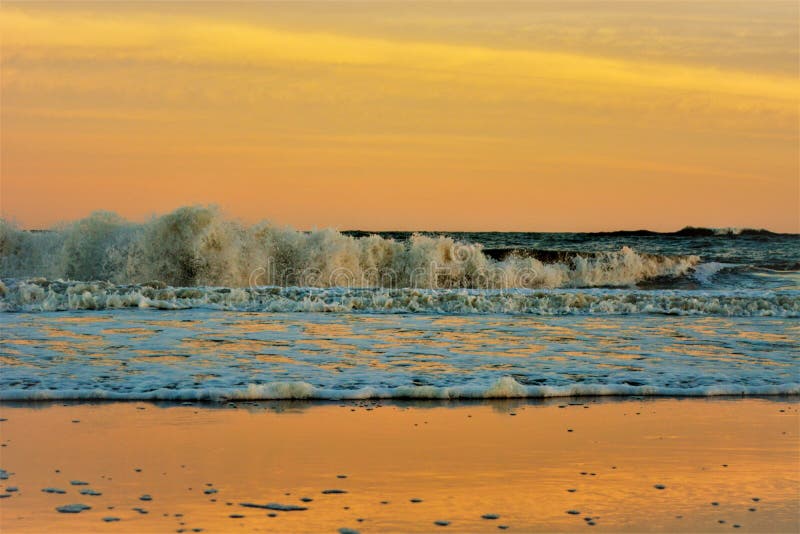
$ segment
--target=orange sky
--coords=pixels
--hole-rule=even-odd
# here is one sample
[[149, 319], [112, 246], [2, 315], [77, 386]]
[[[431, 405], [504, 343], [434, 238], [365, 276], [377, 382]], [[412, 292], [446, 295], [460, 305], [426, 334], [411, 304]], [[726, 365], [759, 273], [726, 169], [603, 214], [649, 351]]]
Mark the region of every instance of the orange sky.
[[594, 230], [627, 228], [676, 229], [686, 225], [764, 227], [779, 231], [800, 232], [799, 149], [800, 92], [797, 2], [671, 2], [375, 3], [25, 3], [4, 2], [0, 10], [1, 60], [1, 215], [29, 227], [43, 227], [104, 208], [136, 220], [190, 203], [213, 203], [246, 222], [266, 219], [303, 228], [486, 230]]

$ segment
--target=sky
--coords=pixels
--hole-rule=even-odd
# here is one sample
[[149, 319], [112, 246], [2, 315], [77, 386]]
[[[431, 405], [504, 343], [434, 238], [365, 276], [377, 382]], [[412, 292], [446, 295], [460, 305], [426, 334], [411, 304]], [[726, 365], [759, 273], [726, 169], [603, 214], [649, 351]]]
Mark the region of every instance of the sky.
[[798, 2], [761, 0], [749, 2], [443, 2], [229, 2], [3, 2], [0, 8], [0, 209], [3, 218], [29, 228], [42, 228], [107, 209], [136, 221], [189, 204], [216, 204], [232, 217], [248, 222], [266, 220], [303, 229], [587, 231], [645, 228], [666, 231], [688, 226], [753, 227], [800, 233], [800, 50]]

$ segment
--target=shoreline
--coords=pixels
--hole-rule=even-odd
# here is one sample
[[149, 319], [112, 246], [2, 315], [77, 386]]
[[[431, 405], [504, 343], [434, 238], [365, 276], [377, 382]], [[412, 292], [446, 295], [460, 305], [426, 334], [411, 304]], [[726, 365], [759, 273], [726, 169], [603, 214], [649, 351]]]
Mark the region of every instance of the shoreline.
[[409, 396], [405, 397], [325, 398], [259, 398], [247, 399], [219, 398], [184, 399], [110, 398], [0, 399], [0, 411], [5, 407], [12, 408], [70, 406], [99, 406], [115, 404], [142, 404], [165, 408], [183, 406], [193, 406], [224, 409], [240, 407], [253, 404], [268, 404], [302, 406], [308, 408], [330, 406], [338, 406], [342, 407], [364, 403], [379, 403], [385, 406], [425, 408], [442, 407], [456, 407], [513, 403], [523, 405], [544, 406], [577, 404], [564, 401], [575, 401], [579, 404], [598, 403], [613, 403], [639, 401], [643, 402], [663, 400], [688, 401], [735, 401], [757, 400], [794, 403], [800, 404], [800, 394], [788, 393], [766, 394], [728, 394], [678, 395], [662, 393], [642, 394], [620, 394], [581, 395], [556, 395], [529, 397], [523, 396], [487, 397], [431, 398]]
[[[365, 532], [493, 532], [504, 526], [515, 532], [594, 530], [615, 531], [713, 531], [735, 528], [765, 532], [793, 532], [798, 528], [800, 398], [730, 398], [597, 397], [589, 398], [452, 401], [249, 401], [234, 404], [154, 402], [0, 402], [0, 466], [8, 476], [1, 486], [10, 497], [0, 499], [0, 515], [5, 533], [55, 528], [61, 531], [193, 532], [272, 530], [299, 532], [336, 532], [343, 527]], [[92, 508], [78, 513], [58, 513], [55, 507], [80, 503]], [[63, 490], [64, 494], [42, 492], [48, 488]]]

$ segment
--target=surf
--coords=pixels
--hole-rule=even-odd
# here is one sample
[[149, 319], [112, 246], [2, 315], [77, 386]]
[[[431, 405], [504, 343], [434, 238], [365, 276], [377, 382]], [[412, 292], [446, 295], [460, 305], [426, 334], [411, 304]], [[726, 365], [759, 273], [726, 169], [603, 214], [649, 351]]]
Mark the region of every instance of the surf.
[[139, 284], [157, 282], [176, 287], [221, 286], [235, 288], [258, 286], [350, 287], [477, 288], [487, 289], [528, 288], [632, 287], [645, 280], [684, 277], [700, 263], [699, 256], [643, 254], [625, 245], [616, 250], [544, 256], [516, 251], [501, 253], [485, 250], [482, 244], [457, 240], [449, 236], [414, 234], [403, 241], [374, 234], [356, 237], [331, 229], [304, 232], [267, 223], [248, 225], [224, 217], [215, 207], [187, 206], [144, 223], [133, 223], [111, 213], [99, 212], [89, 217], [42, 232], [24, 231], [5, 221], [0, 224], [0, 276], [5, 279], [43, 277], [51, 280], [104, 281], [119, 284]]

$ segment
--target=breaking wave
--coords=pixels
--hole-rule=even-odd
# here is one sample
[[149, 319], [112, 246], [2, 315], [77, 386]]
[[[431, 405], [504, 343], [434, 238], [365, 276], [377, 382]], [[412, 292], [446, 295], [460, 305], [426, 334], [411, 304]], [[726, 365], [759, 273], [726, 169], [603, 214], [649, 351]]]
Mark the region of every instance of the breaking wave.
[[0, 220], [0, 277], [17, 279], [34, 277], [87, 281], [101, 280], [117, 284], [142, 284], [157, 281], [175, 287], [224, 286], [234, 288], [261, 286], [439, 288], [532, 288], [632, 287], [646, 280], [681, 277], [690, 273], [701, 260], [696, 256], [643, 254], [624, 246], [615, 251], [546, 255], [527, 254], [517, 251], [487, 253], [480, 244], [457, 241], [449, 237], [414, 234], [408, 240], [400, 241], [375, 235], [354, 237], [330, 229], [304, 232], [265, 223], [247, 226], [223, 217], [217, 209], [208, 207], [185, 207], [142, 224], [131, 223], [111, 213], [102, 212], [50, 231], [24, 231]]

